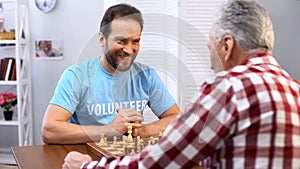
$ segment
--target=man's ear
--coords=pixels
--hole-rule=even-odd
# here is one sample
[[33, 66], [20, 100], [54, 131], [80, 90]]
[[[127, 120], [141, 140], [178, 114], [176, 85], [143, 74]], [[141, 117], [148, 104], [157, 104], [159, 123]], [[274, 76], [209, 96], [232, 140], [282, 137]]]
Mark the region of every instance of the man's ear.
[[106, 43], [106, 40], [104, 35], [101, 31], [99, 34], [99, 42], [101, 47], [104, 47]]
[[229, 60], [232, 55], [235, 43], [234, 38], [230, 35], [225, 35], [223, 38], [223, 45], [224, 43], [223, 47], [222, 51], [223, 51], [225, 55], [224, 60], [227, 61]]

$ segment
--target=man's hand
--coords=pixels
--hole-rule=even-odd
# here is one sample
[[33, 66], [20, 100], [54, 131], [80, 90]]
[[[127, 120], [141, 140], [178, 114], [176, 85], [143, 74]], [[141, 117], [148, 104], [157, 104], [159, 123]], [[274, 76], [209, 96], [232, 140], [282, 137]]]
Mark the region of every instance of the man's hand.
[[132, 136], [136, 137], [141, 135], [139, 134], [143, 132], [143, 130], [142, 132], [143, 128], [143, 125], [139, 124], [141, 125], [137, 125], [135, 124], [131, 127], [133, 127]]
[[83, 154], [75, 151], [71, 151], [73, 152], [68, 153], [65, 158], [64, 160], [64, 164], [62, 165], [62, 169], [80, 169], [81, 165], [85, 162], [93, 161], [92, 160], [92, 159], [89, 155]]
[[131, 108], [126, 108], [124, 109], [117, 109], [117, 113], [114, 119], [111, 124], [109, 124], [110, 127], [121, 135], [127, 132], [127, 130], [129, 123], [134, 123], [133, 127], [137, 127], [142, 125], [140, 124], [144, 119], [142, 115], [138, 112]]

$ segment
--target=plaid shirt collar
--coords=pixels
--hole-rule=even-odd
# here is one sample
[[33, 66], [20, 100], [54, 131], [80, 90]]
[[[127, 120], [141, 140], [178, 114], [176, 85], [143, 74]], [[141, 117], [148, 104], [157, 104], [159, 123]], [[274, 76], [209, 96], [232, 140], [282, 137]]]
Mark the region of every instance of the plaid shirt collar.
[[241, 72], [245, 69], [245, 65], [248, 68], [257, 65], [265, 64], [270, 65], [276, 66], [276, 67], [280, 68], [280, 66], [274, 57], [270, 53], [262, 52], [263, 53], [258, 53], [250, 55], [247, 58], [242, 64], [235, 66], [232, 68], [228, 70], [226, 70], [216, 73], [214, 78], [210, 79], [209, 77], [209, 81], [214, 80], [215, 80], [216, 77], [221, 77], [228, 74], [228, 73], [233, 72]]
[[256, 53], [258, 54], [250, 55], [242, 65], [247, 65], [245, 66], [250, 67], [254, 65], [265, 64], [270, 64], [275, 66], [280, 67], [280, 66], [274, 57], [269, 53]]

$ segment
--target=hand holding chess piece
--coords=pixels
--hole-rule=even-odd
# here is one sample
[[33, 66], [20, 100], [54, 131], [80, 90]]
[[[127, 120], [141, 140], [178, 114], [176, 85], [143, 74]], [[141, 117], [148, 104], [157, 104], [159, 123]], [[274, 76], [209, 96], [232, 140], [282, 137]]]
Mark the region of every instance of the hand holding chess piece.
[[141, 122], [145, 120], [144, 119], [141, 113], [138, 112], [131, 108], [124, 108], [122, 109], [118, 108], [116, 109], [117, 113], [117, 118], [114, 119], [113, 122], [118, 121], [118, 123], [122, 122], [122, 124], [113, 125], [116, 123], [112, 123], [112, 127], [119, 128], [119, 130], [115, 129], [115, 130], [119, 131], [119, 133], [123, 134], [126, 132], [126, 128], [128, 131], [128, 125], [131, 125], [132, 127], [132, 136], [136, 136], [138, 135], [136, 131], [138, 130], [138, 128], [142, 127], [142, 126]]

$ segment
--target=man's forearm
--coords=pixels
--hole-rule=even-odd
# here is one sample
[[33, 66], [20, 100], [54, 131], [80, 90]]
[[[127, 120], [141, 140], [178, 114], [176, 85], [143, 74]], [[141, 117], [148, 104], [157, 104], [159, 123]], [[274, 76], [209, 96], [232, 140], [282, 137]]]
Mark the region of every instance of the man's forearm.
[[100, 135], [102, 133], [109, 137], [113, 135], [117, 135], [117, 132], [114, 132], [108, 125], [106, 126], [83, 126], [66, 122], [58, 122], [58, 124], [51, 125], [52, 127], [45, 128], [43, 131], [43, 139], [45, 143], [50, 144], [76, 144], [90, 142], [95, 141], [99, 141]]
[[178, 116], [176, 115], [170, 115], [172, 116], [165, 117], [155, 122], [150, 124], [144, 125], [140, 128], [138, 129], [136, 134], [134, 135], [142, 137], [158, 136], [160, 132], [164, 132], [164, 131], [170, 123], [172, 121]]
[[178, 108], [177, 104], [175, 104], [172, 106], [165, 112], [161, 115], [159, 120], [151, 124], [145, 125], [142, 127], [137, 129], [136, 132], [135, 134], [134, 132], [134, 136], [146, 137], [155, 136], [159, 135], [160, 132], [164, 132], [164, 131], [171, 122], [172, 121], [179, 115], [181, 114], [179, 107]]

